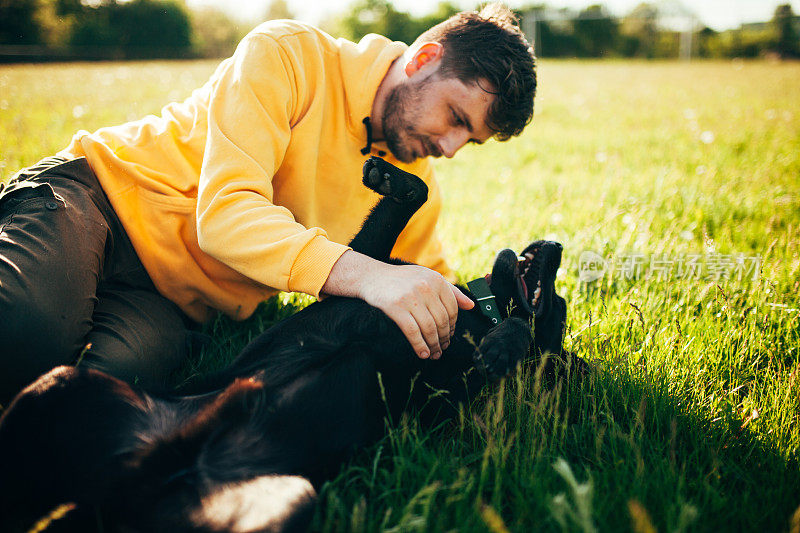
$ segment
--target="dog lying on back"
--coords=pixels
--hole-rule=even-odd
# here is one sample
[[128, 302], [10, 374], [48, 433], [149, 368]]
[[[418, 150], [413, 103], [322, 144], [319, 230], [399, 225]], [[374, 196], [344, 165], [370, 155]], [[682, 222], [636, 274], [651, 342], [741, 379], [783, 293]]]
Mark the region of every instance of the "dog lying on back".
[[[492, 300], [480, 300], [473, 310], [459, 312], [454, 338], [439, 360], [420, 360], [396, 325], [380, 311], [357, 299], [331, 297], [313, 304], [269, 329], [247, 346], [231, 366], [211, 378], [194, 395], [162, 395], [146, 392], [101, 372], [78, 367], [57, 367], [21, 392], [0, 419], [0, 515], [5, 528], [24, 531], [61, 504], [72, 504], [66, 516], [51, 523], [52, 529], [92, 531], [100, 526], [107, 531], [177, 532], [184, 531], [286, 531], [306, 529], [316, 496], [314, 487], [334, 474], [350, 454], [383, 436], [386, 416], [398, 421], [403, 411], [415, 411], [422, 424], [433, 424], [456, 414], [460, 404], [471, 401], [481, 389], [508, 374], [520, 361], [546, 353], [561, 355], [566, 303], [555, 291], [554, 280], [562, 256], [559, 243], [538, 240], [524, 249], [520, 256], [508, 249], [499, 254], [487, 278], [502, 320], [497, 325], [478, 309]], [[418, 178], [374, 157], [364, 165], [364, 184], [383, 196], [350, 244], [353, 249], [380, 260], [396, 262], [388, 257], [399, 234], [427, 197], [427, 186]]]

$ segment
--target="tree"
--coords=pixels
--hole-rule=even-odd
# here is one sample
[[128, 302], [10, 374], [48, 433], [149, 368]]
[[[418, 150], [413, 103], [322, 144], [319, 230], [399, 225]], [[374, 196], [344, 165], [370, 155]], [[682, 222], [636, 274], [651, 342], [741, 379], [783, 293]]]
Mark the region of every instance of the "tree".
[[641, 3], [622, 19], [620, 31], [623, 37], [622, 44], [623, 55], [627, 56], [654, 57], [658, 33], [657, 21], [658, 17], [658, 10], [653, 6], [646, 3]]
[[193, 47], [196, 54], [202, 57], [227, 57], [231, 55], [239, 42], [247, 32], [245, 27], [241, 27], [226, 14], [217, 8], [209, 7], [192, 10], [190, 18], [192, 29]]
[[86, 53], [95, 54], [103, 50], [103, 55], [109, 55], [109, 49], [114, 49], [127, 58], [166, 57], [180, 57], [191, 51], [191, 27], [188, 14], [183, 3], [173, 0], [133, 0], [122, 2], [110, 2], [94, 7], [84, 6], [83, 12], [77, 16], [69, 44], [88, 48]]
[[112, 9], [112, 26], [119, 37], [120, 43], [126, 50], [126, 57], [175, 57], [188, 53], [191, 46], [191, 26], [185, 6], [175, 1], [161, 0], [134, 0], [124, 3], [118, 3], [116, 9]]
[[39, 4], [39, 0], [0, 0], [0, 44], [22, 45], [27, 44], [39, 44], [41, 40], [41, 33], [35, 17]]
[[697, 34], [698, 44], [697, 52], [700, 57], [713, 57], [712, 43], [718, 33], [712, 29], [704, 26]]
[[61, 17], [71, 15], [77, 15], [82, 13], [84, 9], [84, 6], [81, 0], [55, 0], [51, 3], [55, 9], [56, 14]]
[[606, 10], [602, 5], [592, 5], [581, 11], [573, 23], [574, 35], [579, 48], [578, 52], [580, 56], [599, 57], [611, 53], [619, 37], [619, 26], [617, 22]]
[[413, 19], [414, 25], [416, 26], [414, 39], [433, 26], [449, 18], [462, 10], [454, 4], [448, 1], [441, 1], [433, 12], [418, 19]]
[[294, 19], [295, 15], [291, 11], [287, 4], [286, 0], [272, 0], [267, 7], [263, 17], [264, 21], [280, 19]]
[[416, 36], [416, 27], [407, 13], [396, 10], [389, 0], [360, 0], [354, 3], [351, 7], [338, 21], [338, 29], [344, 36], [352, 40], [357, 41], [367, 34], [372, 33], [383, 35], [392, 40], [402, 41], [408, 43], [412, 42]]
[[579, 47], [571, 20], [573, 19], [572, 11], [567, 8], [562, 8], [558, 10], [551, 10], [544, 4], [536, 4], [524, 8], [522, 12], [522, 28], [526, 33], [526, 37], [534, 48], [537, 57], [566, 57], [577, 56]]
[[798, 33], [795, 27], [795, 16], [790, 4], [783, 4], [776, 7], [773, 18], [771, 22], [775, 36], [775, 51], [783, 58], [789, 58], [800, 57], [800, 43], [798, 43]]
[[351, 4], [347, 11], [337, 16], [333, 16], [321, 22], [320, 26], [326, 31], [335, 36], [339, 36], [356, 41], [368, 33], [376, 33], [397, 41], [401, 41], [410, 44], [423, 32], [461, 10], [449, 1], [441, 1], [432, 13], [419, 17], [414, 17], [405, 12], [396, 10], [389, 0], [358, 0]]

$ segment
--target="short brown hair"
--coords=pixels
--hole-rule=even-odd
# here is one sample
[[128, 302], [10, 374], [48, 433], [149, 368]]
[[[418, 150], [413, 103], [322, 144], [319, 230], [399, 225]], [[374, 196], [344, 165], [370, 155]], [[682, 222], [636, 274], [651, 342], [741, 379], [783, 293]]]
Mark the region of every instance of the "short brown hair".
[[532, 120], [536, 84], [535, 59], [534, 53], [517, 24], [516, 16], [503, 4], [493, 3], [487, 5], [479, 12], [461, 12], [433, 27], [418, 37], [415, 42], [439, 42], [443, 48], [441, 75], [445, 77], [454, 77], [464, 83], [480, 83], [483, 79], [491, 83], [494, 90], [483, 88], [497, 97], [488, 112], [487, 122], [498, 140], [503, 141], [520, 134], [526, 125]]

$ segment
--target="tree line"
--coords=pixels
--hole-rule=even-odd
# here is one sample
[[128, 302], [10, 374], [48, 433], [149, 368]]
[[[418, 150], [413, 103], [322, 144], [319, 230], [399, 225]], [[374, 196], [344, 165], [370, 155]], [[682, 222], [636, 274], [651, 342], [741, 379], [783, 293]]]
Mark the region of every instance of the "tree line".
[[[294, 17], [285, 0], [272, 0], [262, 17], [250, 24], [236, 22], [219, 10], [207, 8], [189, 10], [184, 0], [0, 0], [0, 60], [73, 59], [125, 59], [191, 57], [222, 57], [231, 54], [239, 40], [257, 23], [269, 19]], [[537, 4], [518, 9], [522, 24], [540, 57], [677, 57], [687, 45], [692, 57], [757, 57], [770, 54], [788, 58], [800, 57], [799, 21], [789, 4], [778, 6], [771, 21], [719, 33], [693, 20], [691, 26], [680, 31], [662, 25], [657, 5], [642, 3], [625, 16], [615, 18], [602, 4], [593, 5], [579, 11], [556, 10]], [[417, 16], [396, 9], [389, 0], [357, 0], [345, 10], [321, 22], [320, 26], [331, 34], [357, 40], [367, 33], [378, 33], [409, 44], [424, 30], [457, 12], [458, 8], [445, 0], [429, 15]]]
[[641, 3], [625, 16], [618, 18], [611, 15], [603, 5], [592, 5], [578, 12], [560, 10], [562, 16], [553, 18], [552, 11], [543, 6], [535, 6], [523, 11], [523, 15], [535, 21], [535, 39], [538, 55], [548, 57], [619, 57], [674, 58], [684, 52], [691, 57], [721, 58], [779, 56], [783, 58], [800, 58], [800, 19], [792, 11], [791, 5], [785, 4], [777, 7], [771, 20], [760, 23], [744, 24], [740, 28], [718, 32], [706, 26], [687, 13], [680, 20], [672, 14], [671, 27], [663, 22], [657, 4]]

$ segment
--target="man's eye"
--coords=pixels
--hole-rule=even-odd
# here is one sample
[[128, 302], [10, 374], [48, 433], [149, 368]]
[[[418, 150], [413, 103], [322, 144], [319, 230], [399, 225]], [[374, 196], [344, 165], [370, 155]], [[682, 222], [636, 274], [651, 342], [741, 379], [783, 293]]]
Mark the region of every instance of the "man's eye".
[[458, 115], [451, 109], [451, 112], [453, 120], [455, 126], [460, 126], [464, 125], [464, 123]]

